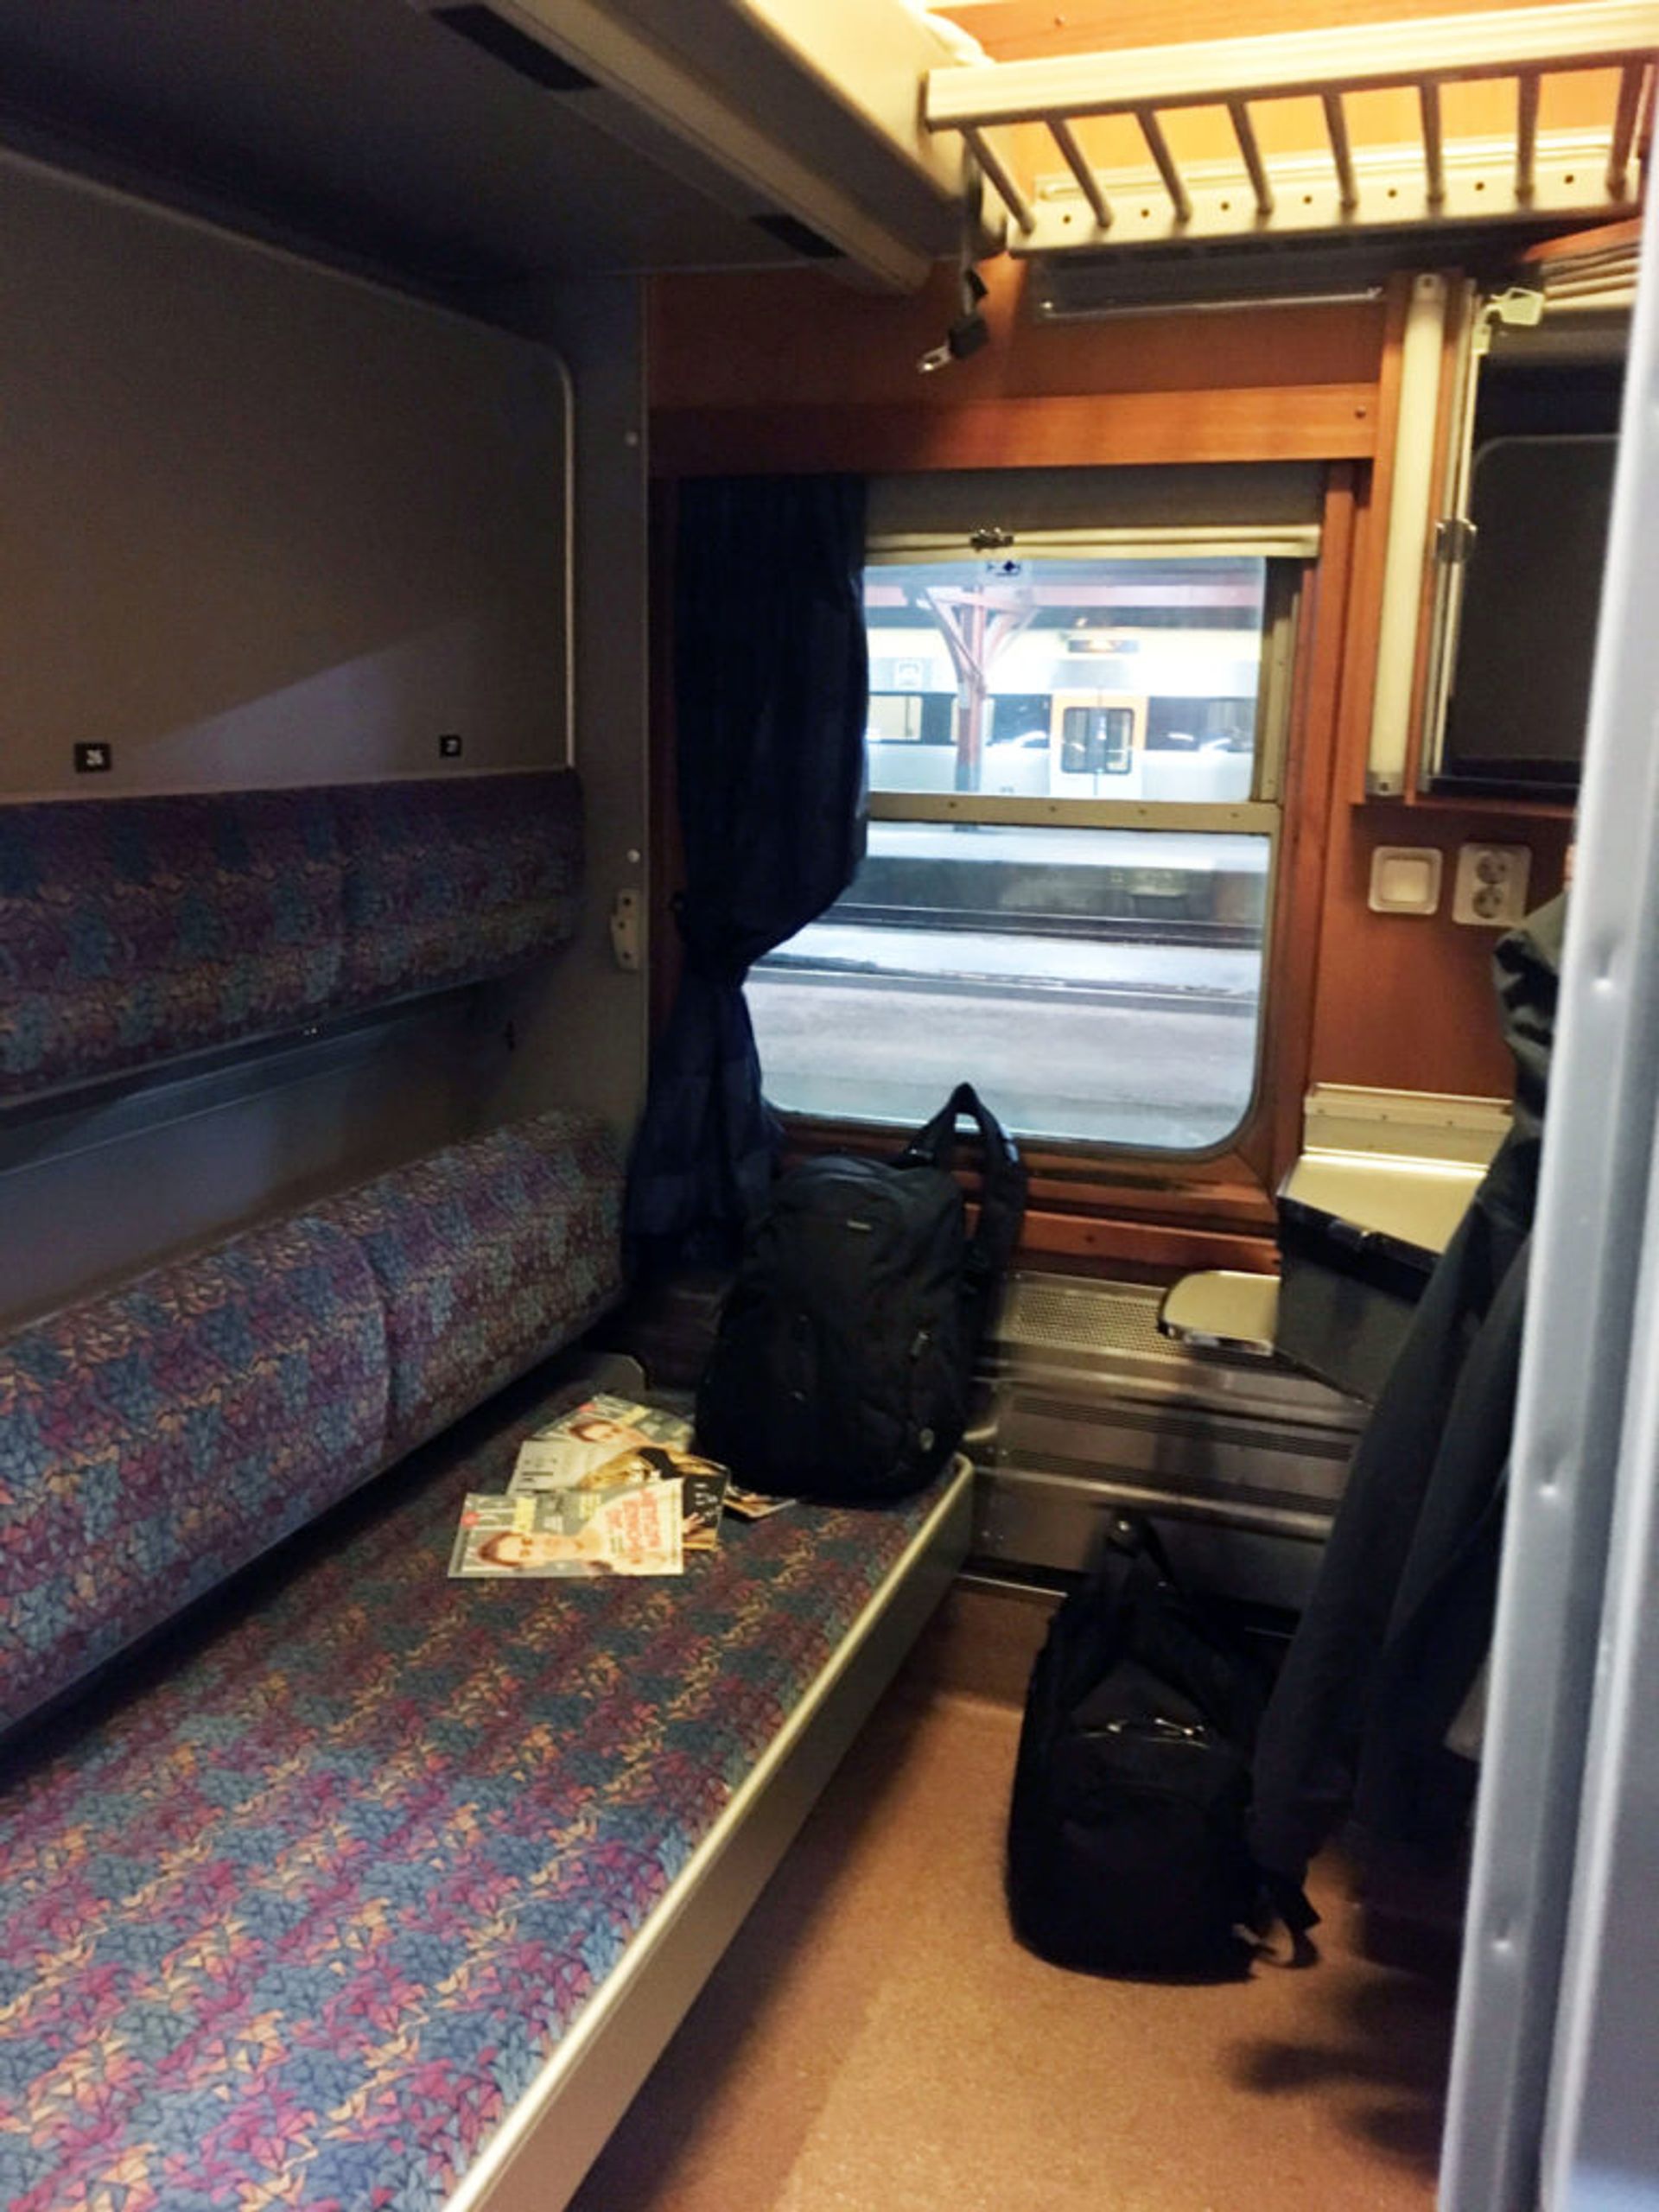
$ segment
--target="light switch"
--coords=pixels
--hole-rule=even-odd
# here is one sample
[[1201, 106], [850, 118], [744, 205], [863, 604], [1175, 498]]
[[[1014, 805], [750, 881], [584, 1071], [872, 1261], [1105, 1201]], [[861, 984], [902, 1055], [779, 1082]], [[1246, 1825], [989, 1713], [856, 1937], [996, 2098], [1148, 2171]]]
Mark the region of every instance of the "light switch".
[[1436, 912], [1440, 903], [1445, 856], [1438, 848], [1377, 847], [1372, 855], [1369, 906], [1376, 912], [1427, 916]]

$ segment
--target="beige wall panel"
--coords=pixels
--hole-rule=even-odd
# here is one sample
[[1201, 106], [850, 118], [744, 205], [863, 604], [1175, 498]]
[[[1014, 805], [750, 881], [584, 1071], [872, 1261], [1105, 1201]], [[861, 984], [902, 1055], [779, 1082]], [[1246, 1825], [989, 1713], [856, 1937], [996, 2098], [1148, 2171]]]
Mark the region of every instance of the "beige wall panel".
[[[544, 346], [145, 208], [7, 156], [0, 158], [0, 798], [304, 784], [440, 772], [439, 733], [462, 734], [461, 772], [554, 764], [563, 758], [563, 397], [557, 362]], [[73, 745], [83, 740], [113, 747], [113, 772], [95, 780], [73, 775]]]
[[67, 1105], [41, 1122], [0, 1129], [0, 1335], [34, 1316], [94, 1294], [137, 1273], [370, 1177], [469, 1132], [477, 1122], [477, 1096], [493, 1054], [474, 1003], [456, 1001], [331, 1045], [297, 1046], [251, 1069], [166, 1083], [141, 1099]]
[[[559, 957], [498, 988], [501, 1036], [510, 1022], [515, 1050], [488, 1063], [484, 1109], [488, 1122], [512, 1118], [555, 1103], [601, 1113], [626, 1141], [644, 1103], [648, 1057], [647, 830], [648, 613], [644, 286], [639, 278], [616, 277], [512, 288], [492, 300], [493, 311], [557, 346], [570, 365], [576, 393], [576, 753], [586, 802], [588, 893], [582, 931]], [[638, 894], [640, 968], [622, 969], [613, 954], [608, 919], [618, 893]]]

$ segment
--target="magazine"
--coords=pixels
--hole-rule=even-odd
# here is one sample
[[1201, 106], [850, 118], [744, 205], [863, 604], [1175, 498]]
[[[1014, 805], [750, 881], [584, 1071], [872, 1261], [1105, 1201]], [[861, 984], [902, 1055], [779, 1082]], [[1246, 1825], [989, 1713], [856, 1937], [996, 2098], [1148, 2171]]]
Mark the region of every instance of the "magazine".
[[725, 1510], [744, 1521], [760, 1521], [797, 1502], [790, 1498], [772, 1497], [744, 1489], [728, 1481], [723, 1501]]
[[609, 1493], [585, 1495], [575, 1491], [531, 1491], [504, 1495], [467, 1494], [450, 1560], [450, 1577], [517, 1579], [595, 1578], [608, 1575], [670, 1575], [683, 1573], [683, 1496], [678, 1480], [658, 1480]]
[[660, 1456], [669, 1464], [664, 1470], [664, 1478], [682, 1482], [683, 1510], [683, 1542], [687, 1551], [714, 1552], [718, 1547], [721, 1521], [730, 1479], [727, 1471], [715, 1463], [693, 1458], [691, 1454], [664, 1450]]
[[690, 1417], [607, 1393], [598, 1393], [561, 1412], [554, 1420], [535, 1433], [539, 1437], [566, 1436], [576, 1440], [621, 1440], [657, 1443], [683, 1448], [690, 1446], [693, 1424]]
[[626, 1402], [598, 1395], [568, 1408], [536, 1433], [521, 1451], [520, 1460], [542, 1471], [560, 1473], [566, 1486], [585, 1480], [610, 1461], [652, 1440], [645, 1428], [633, 1416], [646, 1411]]
[[539, 1433], [520, 1447], [508, 1495], [563, 1495], [588, 1502], [644, 1484], [672, 1481], [681, 1484], [684, 1514], [683, 1541], [686, 1548], [705, 1552], [716, 1548], [721, 1516], [729, 1479], [727, 1470], [675, 1444], [643, 1441], [628, 1446], [609, 1439], [607, 1457], [595, 1458], [588, 1439], [577, 1439], [575, 1451], [569, 1449], [572, 1440], [555, 1427]]

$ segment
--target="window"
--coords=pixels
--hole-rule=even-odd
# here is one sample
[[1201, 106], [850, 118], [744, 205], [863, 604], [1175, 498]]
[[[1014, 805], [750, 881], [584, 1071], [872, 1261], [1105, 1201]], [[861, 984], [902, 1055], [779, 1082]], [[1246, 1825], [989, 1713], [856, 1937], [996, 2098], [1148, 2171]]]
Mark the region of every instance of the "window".
[[1065, 774], [1128, 775], [1133, 766], [1135, 715], [1132, 705], [1063, 706], [1060, 710], [1061, 747], [1058, 766]]
[[913, 1124], [963, 1077], [1027, 1139], [1195, 1153], [1220, 1148], [1247, 1116], [1255, 1088], [1290, 639], [1300, 564], [1282, 531], [1180, 533], [1122, 544], [1096, 532], [1028, 533], [986, 550], [910, 537], [873, 543], [864, 585], [873, 691], [867, 744], [872, 813], [867, 860], [836, 906], [753, 969], [748, 989], [768, 1096], [783, 1109], [843, 1120]]

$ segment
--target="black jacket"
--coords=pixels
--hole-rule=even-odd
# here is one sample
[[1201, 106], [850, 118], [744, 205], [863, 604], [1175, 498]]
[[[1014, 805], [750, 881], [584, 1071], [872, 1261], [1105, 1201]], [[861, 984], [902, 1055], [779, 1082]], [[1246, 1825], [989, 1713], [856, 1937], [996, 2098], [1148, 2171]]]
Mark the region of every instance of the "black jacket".
[[1558, 987], [1564, 900], [1555, 901], [1498, 944], [1495, 964], [1506, 1037], [1517, 1067], [1513, 1126], [1427, 1285], [1408, 1337], [1355, 1454], [1313, 1596], [1299, 1626], [1262, 1725], [1255, 1769], [1252, 1840], [1258, 1861], [1268, 1874], [1300, 1885], [1312, 1855], [1347, 1812], [1379, 1840], [1431, 1848], [1460, 1834], [1469, 1809], [1474, 1770], [1444, 1745], [1490, 1646], [1542, 1125]]

